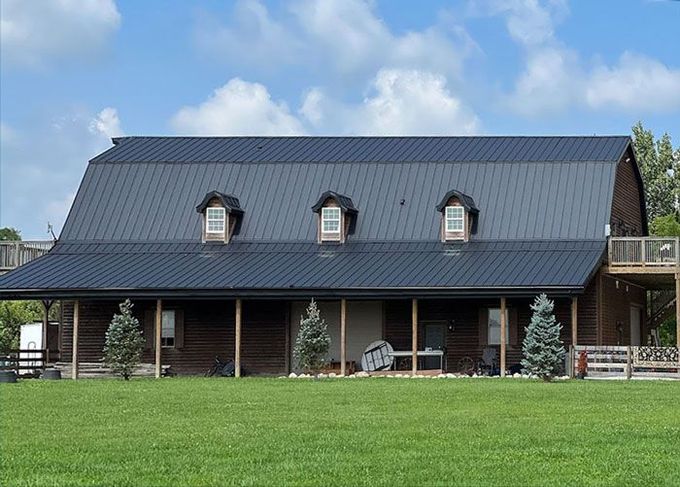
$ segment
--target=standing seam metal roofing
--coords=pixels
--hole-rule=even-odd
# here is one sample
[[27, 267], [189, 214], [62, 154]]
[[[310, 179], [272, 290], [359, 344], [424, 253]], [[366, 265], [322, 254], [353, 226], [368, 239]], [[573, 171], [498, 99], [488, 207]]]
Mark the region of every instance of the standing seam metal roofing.
[[[0, 278], [0, 297], [102, 290], [194, 290], [228, 292], [239, 290], [286, 292], [307, 289], [328, 292], [341, 289], [361, 291], [417, 289], [461, 290], [558, 288], [569, 292], [582, 290], [603, 257], [617, 164], [630, 145], [629, 137], [127, 137], [115, 139], [115, 146], [91, 160], [57, 246], [47, 255]], [[200, 244], [201, 222], [194, 206], [211, 190], [235, 196], [245, 212], [239, 235], [228, 245]], [[354, 233], [343, 246], [317, 245], [316, 220], [311, 208], [321, 193], [330, 189], [350, 197], [360, 211]], [[440, 244], [440, 215], [434, 207], [451, 188], [471, 196], [480, 212], [477, 234], [466, 244]]]

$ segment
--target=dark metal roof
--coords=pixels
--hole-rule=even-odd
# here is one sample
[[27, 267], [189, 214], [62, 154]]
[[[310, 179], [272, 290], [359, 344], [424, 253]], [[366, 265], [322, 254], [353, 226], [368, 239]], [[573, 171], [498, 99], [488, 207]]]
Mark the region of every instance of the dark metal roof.
[[594, 136], [548, 136], [542, 137], [490, 136], [434, 137], [411, 136], [407, 137], [122, 137], [113, 139], [115, 146], [91, 160], [94, 162], [240, 162], [297, 162], [451, 162], [566, 162], [602, 161], [615, 162], [620, 158], [630, 139], [625, 136], [598, 137]]
[[358, 213], [358, 211], [350, 197], [331, 191], [325, 191], [321, 196], [316, 203], [312, 208], [313, 211], [318, 213], [321, 209], [326, 201], [330, 198], [334, 199], [338, 204], [343, 211], [349, 213], [354, 214]]
[[420, 162], [374, 163], [365, 162], [252, 164], [201, 162], [174, 164], [140, 162], [94, 163], [89, 166], [60, 237], [61, 241], [100, 240], [126, 241], [197, 240], [201, 236], [201, 221], [195, 210], [196, 203], [210, 190], [237, 195], [245, 213], [239, 240], [314, 241], [316, 237], [316, 222], [310, 208], [329, 187], [342, 194], [349, 195], [361, 212], [353, 240], [439, 240], [440, 215], [434, 207], [451, 187], [473, 196], [480, 213], [477, 239], [589, 239], [605, 237], [605, 226], [609, 221], [616, 167], [615, 162], [475, 162]]
[[216, 191], [210, 191], [205, 196], [201, 202], [196, 208], [197, 212], [203, 212], [206, 208], [211, 199], [216, 198], [220, 201], [227, 212], [231, 213], [242, 214], [243, 210], [241, 209], [239, 200], [235, 196], [229, 195]]
[[[506, 293], [547, 288], [578, 292], [600, 263], [605, 244], [605, 225], [609, 222], [617, 163], [630, 145], [629, 137], [149, 137], [117, 138], [114, 147], [91, 160], [56, 247], [47, 255], [0, 278], [0, 296], [59, 295], [63, 297], [100, 293], [167, 293], [287, 295], [306, 292], [317, 295], [340, 291], [357, 294], [412, 292], [427, 293], [502, 290]], [[244, 212], [240, 233], [228, 244], [201, 244], [201, 219], [194, 207], [209, 191], [236, 195]], [[362, 208], [353, 234], [343, 246], [317, 245], [317, 219], [309, 209], [329, 187], [340, 195], [351, 195], [350, 205]], [[450, 188], [473, 197], [480, 214], [475, 236], [469, 243], [440, 244], [441, 216], [434, 207]]]
[[348, 296], [394, 296], [407, 292], [411, 295], [457, 295], [502, 292], [506, 294], [531, 294], [539, 290], [565, 294], [582, 291], [602, 259], [605, 246], [604, 241], [497, 241], [460, 244], [445, 244], [434, 242], [379, 242], [321, 246], [311, 243], [239, 243], [227, 245], [176, 243], [58, 244], [51, 253], [0, 278], [0, 298], [39, 296], [65, 297], [82, 296], [169, 296], [176, 295], [209, 296], [259, 295], [264, 296], [326, 296], [342, 294]]

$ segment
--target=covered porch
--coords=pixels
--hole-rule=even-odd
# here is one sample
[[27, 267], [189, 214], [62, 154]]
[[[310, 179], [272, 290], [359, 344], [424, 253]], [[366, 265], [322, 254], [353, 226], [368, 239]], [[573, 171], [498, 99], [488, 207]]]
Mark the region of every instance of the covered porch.
[[[322, 317], [326, 321], [331, 339], [326, 372], [348, 375], [362, 369], [361, 359], [368, 346], [378, 341], [388, 342], [394, 352], [392, 365], [379, 373], [391, 370], [414, 375], [447, 372], [463, 372], [485, 366], [487, 372], [502, 375], [520, 363], [524, 328], [529, 322], [531, 297], [514, 295], [509, 297], [479, 296], [391, 298], [378, 299], [322, 297], [318, 299]], [[296, 371], [293, 349], [300, 318], [311, 298], [275, 299], [236, 298], [232, 299], [182, 299], [173, 297], [153, 300], [147, 298], [133, 299], [135, 314], [141, 323], [147, 342], [142, 360], [153, 367], [154, 375], [159, 378], [167, 366], [181, 374], [201, 374], [208, 370], [216, 357], [234, 361], [236, 373], [279, 375]], [[79, 377], [80, 365], [100, 361], [106, 329], [121, 299], [83, 299], [65, 302], [60, 347], [63, 362], [69, 362], [68, 371], [73, 380]], [[562, 337], [566, 347], [578, 342], [578, 296], [554, 296], [556, 318], [563, 324]], [[170, 332], [169, 315], [173, 324]]]

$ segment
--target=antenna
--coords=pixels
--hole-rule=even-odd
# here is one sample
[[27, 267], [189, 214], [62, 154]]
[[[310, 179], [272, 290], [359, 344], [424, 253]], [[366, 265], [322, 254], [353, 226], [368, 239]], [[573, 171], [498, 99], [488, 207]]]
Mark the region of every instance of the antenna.
[[51, 234], [52, 237], [55, 242], [57, 239], [57, 238], [53, 231], [53, 227], [51, 223], [48, 220], [47, 225], [47, 233]]

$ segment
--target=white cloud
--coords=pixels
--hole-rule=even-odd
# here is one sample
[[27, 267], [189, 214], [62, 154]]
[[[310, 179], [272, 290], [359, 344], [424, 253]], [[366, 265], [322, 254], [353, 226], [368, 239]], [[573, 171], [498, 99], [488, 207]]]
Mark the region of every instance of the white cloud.
[[116, 109], [111, 107], [106, 107], [90, 122], [89, 129], [92, 134], [102, 134], [109, 138], [118, 137], [123, 135], [118, 114]]
[[[117, 117], [115, 109], [106, 108], [97, 115], [81, 110], [69, 110], [66, 114], [47, 120], [40, 118], [26, 125], [31, 128], [12, 127], [13, 137], [0, 137], [0, 159], [2, 166], [0, 185], [0, 226], [12, 226], [21, 230], [25, 238], [46, 238], [46, 225], [48, 221], [53, 224], [56, 233], [58, 234], [64, 222], [74, 195], [89, 159], [111, 146], [110, 134], [105, 131], [111, 128], [111, 120], [116, 120], [115, 126], [120, 130], [120, 122]], [[101, 130], [96, 127], [104, 122]]]
[[455, 135], [477, 133], [480, 129], [480, 122], [476, 115], [451, 93], [443, 76], [427, 72], [414, 70], [382, 69], [373, 81], [371, 93], [358, 104], [343, 104], [326, 97], [320, 89], [311, 90], [306, 96], [300, 112], [314, 126], [317, 131], [335, 133], [347, 133], [365, 135], [432, 135], [436, 134]]
[[394, 34], [377, 14], [372, 3], [364, 0], [298, 0], [289, 4], [289, 9], [274, 19], [265, 6], [258, 0], [241, 0], [234, 9], [234, 21], [226, 25], [204, 17], [196, 25], [196, 36], [199, 46], [215, 56], [251, 64], [263, 71], [285, 65], [295, 65], [320, 71], [346, 75], [374, 75], [378, 69], [385, 66], [414, 69], [427, 69], [452, 75], [460, 75], [463, 59], [478, 48], [463, 27], [450, 14], [446, 19], [419, 31], [411, 31], [400, 34]]
[[568, 12], [563, 0], [554, 0], [542, 3], [535, 0], [491, 0], [475, 6], [483, 5], [487, 14], [493, 15], [500, 14], [505, 16], [506, 27], [511, 38], [525, 50], [526, 66], [516, 80], [513, 92], [505, 95], [504, 103], [521, 115], [536, 116], [550, 114], [575, 108], [597, 111], [631, 111], [637, 114], [668, 111], [680, 108], [680, 69], [673, 69], [654, 59], [639, 54], [624, 52], [615, 66], [598, 61], [586, 67], [577, 52], [562, 44], [555, 34], [555, 24]]
[[273, 101], [266, 87], [258, 83], [251, 83], [235, 78], [217, 90], [204, 102], [197, 106], [184, 106], [173, 117], [171, 122], [177, 133], [208, 135], [291, 135], [304, 133], [302, 126], [296, 117], [292, 115], [284, 102]]
[[0, 5], [0, 52], [4, 61], [13, 64], [32, 67], [41, 66], [55, 58], [84, 57], [93, 56], [102, 48], [109, 37], [120, 25], [121, 17], [113, 0], [1, 0]]
[[595, 68], [589, 78], [585, 92], [585, 98], [589, 106], [596, 109], [608, 107], [613, 107], [633, 111], [651, 111], [662, 112], [680, 108], [680, 69], [671, 69], [658, 61], [647, 57], [629, 52], [624, 52], [620, 58], [618, 65], [611, 67], [601, 65]]

